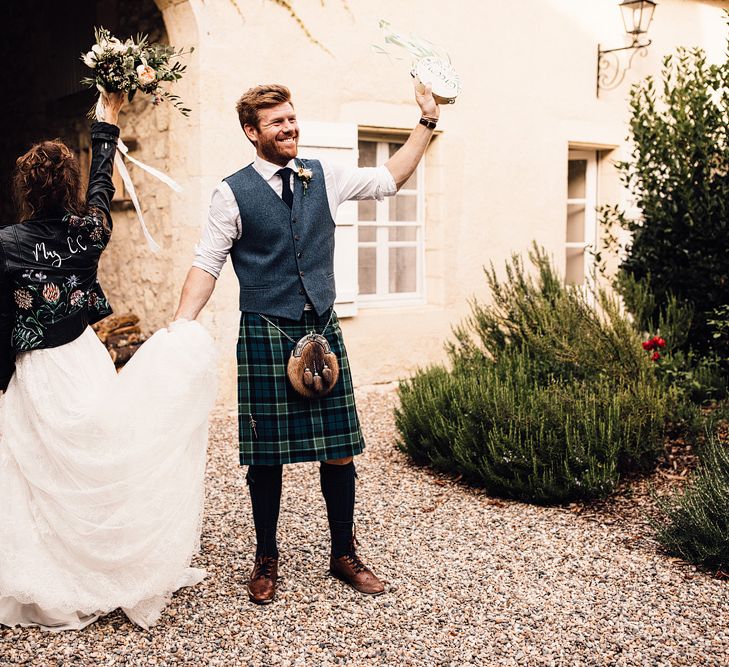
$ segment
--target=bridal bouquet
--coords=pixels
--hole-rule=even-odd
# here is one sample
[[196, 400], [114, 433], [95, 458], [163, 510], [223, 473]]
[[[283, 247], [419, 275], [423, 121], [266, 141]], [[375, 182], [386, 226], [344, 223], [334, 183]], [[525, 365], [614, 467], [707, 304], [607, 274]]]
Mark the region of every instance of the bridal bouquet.
[[177, 59], [193, 51], [176, 50], [173, 46], [158, 44], [149, 44], [147, 36], [138, 35], [136, 41], [129, 39], [123, 42], [114, 36], [106, 28], [95, 28], [96, 42], [87, 53], [80, 56], [84, 63], [93, 70], [93, 75], [83, 79], [81, 84], [107, 92], [126, 92], [130, 102], [138, 90], [153, 97], [155, 106], [166, 99], [185, 116], [189, 115], [191, 109], [184, 107], [180, 97], [170, 93], [162, 88], [161, 83], [179, 80], [187, 67]]
[[[161, 83], [179, 80], [187, 67], [178, 61], [181, 56], [192, 52], [192, 48], [186, 52], [167, 45], [149, 43], [147, 36], [139, 35], [136, 40], [128, 39], [124, 42], [112, 36], [109, 30], [98, 27], [95, 31], [96, 42], [87, 53], [80, 56], [84, 63], [93, 70], [93, 75], [84, 79], [80, 82], [103, 93], [126, 93], [130, 102], [138, 91], [152, 96], [156, 106], [166, 99], [185, 116], [189, 115], [190, 109], [183, 106], [181, 99], [162, 88]], [[160, 248], [148, 231], [136, 191], [122, 155], [131, 162], [178, 192], [182, 190], [181, 186], [160, 170], [145, 164], [132, 156], [123, 141], [119, 138], [114, 162], [133, 204], [144, 235], [152, 252], [158, 252]], [[98, 119], [104, 119], [103, 99], [101, 96], [90, 115]]]

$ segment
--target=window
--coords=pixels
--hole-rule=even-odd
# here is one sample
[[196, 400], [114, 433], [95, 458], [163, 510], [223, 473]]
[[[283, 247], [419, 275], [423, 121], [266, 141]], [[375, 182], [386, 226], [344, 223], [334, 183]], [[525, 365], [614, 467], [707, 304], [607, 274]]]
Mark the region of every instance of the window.
[[[424, 297], [424, 198], [423, 193], [424, 169], [422, 160], [416, 171], [395, 196], [386, 198], [381, 202], [373, 200], [359, 201], [357, 221], [358, 287], [358, 302], [361, 307], [370, 306], [397, 305], [409, 302], [422, 304]], [[388, 140], [360, 139], [358, 143], [359, 157], [358, 163], [360, 167], [370, 167], [382, 165], [401, 147], [403, 140], [388, 137]]]
[[596, 239], [597, 173], [597, 151], [570, 151], [568, 159], [568, 174], [566, 226], [566, 251], [565, 282], [569, 284], [582, 285], [592, 280], [594, 257], [589, 251], [594, 248]]

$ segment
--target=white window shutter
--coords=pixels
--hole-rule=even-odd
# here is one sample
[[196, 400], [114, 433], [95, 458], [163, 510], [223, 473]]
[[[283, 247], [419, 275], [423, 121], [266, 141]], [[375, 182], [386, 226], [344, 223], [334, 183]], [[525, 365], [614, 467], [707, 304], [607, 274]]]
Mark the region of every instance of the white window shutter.
[[[335, 306], [339, 317], [353, 317], [357, 311], [358, 278], [357, 223], [358, 209], [356, 201], [348, 201], [339, 206], [336, 217], [334, 268], [337, 292]], [[300, 130], [299, 153], [301, 158], [322, 159], [332, 164], [339, 164], [356, 167], [358, 163], [358, 125], [347, 123], [334, 123], [311, 121], [299, 121]]]

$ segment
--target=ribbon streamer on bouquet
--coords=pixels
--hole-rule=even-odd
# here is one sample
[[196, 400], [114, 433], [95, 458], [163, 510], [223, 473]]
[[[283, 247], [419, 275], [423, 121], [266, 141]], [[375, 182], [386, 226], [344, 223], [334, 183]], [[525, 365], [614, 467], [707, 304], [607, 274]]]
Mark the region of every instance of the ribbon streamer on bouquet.
[[[122, 157], [123, 156], [142, 169], [164, 183], [176, 192], [181, 192], [182, 188], [176, 181], [159, 170], [144, 163], [129, 155], [128, 148], [120, 138], [118, 141], [114, 162], [133, 204], [144, 235], [152, 252], [158, 253], [161, 248], [151, 235], [146, 225], [132, 179]], [[97, 102], [96, 115], [97, 120], [103, 120], [105, 115], [103, 102], [101, 96]]]
[[[430, 41], [412, 35], [406, 36], [393, 30], [389, 22], [385, 20], [379, 20], [379, 26], [383, 34], [385, 43], [394, 45], [404, 49], [417, 60], [427, 57], [438, 57], [450, 63], [450, 56]], [[390, 56], [389, 52], [385, 49], [377, 45], [373, 45], [373, 49], [377, 52]]]

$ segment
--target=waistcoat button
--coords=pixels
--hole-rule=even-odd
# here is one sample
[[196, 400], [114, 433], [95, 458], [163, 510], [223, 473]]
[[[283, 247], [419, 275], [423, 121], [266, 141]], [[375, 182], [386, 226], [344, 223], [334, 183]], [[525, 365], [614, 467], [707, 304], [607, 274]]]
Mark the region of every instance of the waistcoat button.
[[302, 270], [300, 273], [301, 278], [302, 277], [304, 276], [304, 272]]

